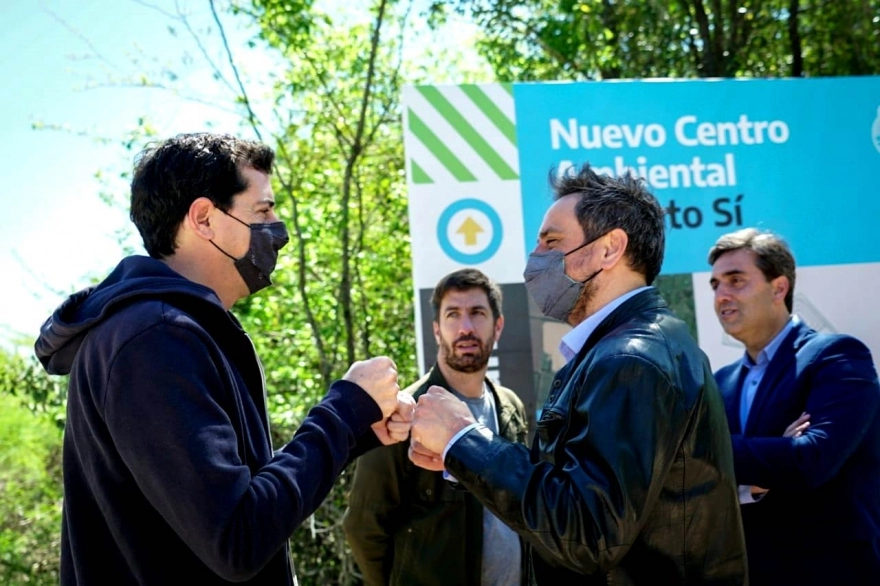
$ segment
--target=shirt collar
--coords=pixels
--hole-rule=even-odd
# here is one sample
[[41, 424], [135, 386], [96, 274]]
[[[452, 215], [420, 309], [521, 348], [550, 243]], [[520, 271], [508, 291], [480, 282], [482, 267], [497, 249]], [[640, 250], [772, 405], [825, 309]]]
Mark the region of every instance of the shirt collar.
[[563, 337], [560, 342], [559, 349], [566, 361], [567, 362], [573, 359], [580, 351], [592, 333], [605, 318], [626, 301], [636, 295], [654, 287], [648, 286], [644, 286], [636, 289], [620, 296], [608, 303], [576, 326]]
[[754, 365], [767, 363], [772, 360], [775, 354], [790, 331], [801, 321], [797, 315], [792, 314], [784, 327], [780, 331], [759, 353], [755, 362], [752, 361], [746, 350], [742, 359], [742, 365], [750, 369]]

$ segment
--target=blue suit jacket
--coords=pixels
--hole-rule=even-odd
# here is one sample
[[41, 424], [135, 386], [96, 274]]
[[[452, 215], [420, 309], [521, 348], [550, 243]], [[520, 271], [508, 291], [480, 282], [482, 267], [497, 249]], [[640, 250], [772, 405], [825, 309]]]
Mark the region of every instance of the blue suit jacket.
[[[751, 584], [880, 584], [880, 387], [869, 350], [858, 340], [850, 336], [820, 334], [802, 323], [795, 326], [774, 355], [757, 390], [744, 431], [739, 418], [740, 392], [745, 370], [738, 361], [714, 373], [723, 396], [732, 438], [737, 483], [760, 486], [770, 490], [759, 502], [741, 506], [749, 559]], [[785, 429], [805, 411], [810, 414], [810, 428], [799, 438], [782, 438]]]

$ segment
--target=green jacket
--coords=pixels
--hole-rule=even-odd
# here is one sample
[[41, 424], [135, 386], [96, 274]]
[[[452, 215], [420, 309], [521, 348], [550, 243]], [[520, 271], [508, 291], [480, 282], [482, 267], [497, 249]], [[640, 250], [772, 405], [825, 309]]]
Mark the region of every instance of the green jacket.
[[[457, 488], [442, 478], [442, 473], [417, 468], [408, 458], [408, 441], [372, 450], [358, 459], [349, 501], [349, 507], [344, 516], [343, 526], [354, 556], [368, 586], [383, 586], [480, 585], [483, 517], [482, 505], [468, 492]], [[523, 404], [512, 390], [493, 384], [487, 377], [487, 384], [496, 399], [500, 436], [524, 444], [527, 437], [527, 419]], [[450, 388], [436, 365], [428, 374], [405, 390], [417, 399], [432, 385]]]

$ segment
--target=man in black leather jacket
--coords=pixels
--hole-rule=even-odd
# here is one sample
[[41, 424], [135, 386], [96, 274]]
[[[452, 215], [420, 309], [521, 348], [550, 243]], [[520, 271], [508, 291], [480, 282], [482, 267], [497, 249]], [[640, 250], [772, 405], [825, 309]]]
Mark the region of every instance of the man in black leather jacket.
[[419, 399], [411, 435], [410, 459], [422, 467], [445, 470], [527, 541], [529, 578], [532, 584], [746, 584], [746, 556], [724, 408], [707, 360], [680, 319], [674, 316], [651, 284], [660, 271], [664, 248], [663, 210], [641, 181], [628, 175], [617, 179], [598, 175], [586, 164], [577, 174], [566, 174], [552, 182], [556, 200], [547, 212], [524, 274], [530, 295], [544, 314], [575, 326], [563, 339], [560, 349], [568, 362], [556, 375], [539, 420], [531, 452], [475, 423], [466, 407], [452, 395], [435, 386]]

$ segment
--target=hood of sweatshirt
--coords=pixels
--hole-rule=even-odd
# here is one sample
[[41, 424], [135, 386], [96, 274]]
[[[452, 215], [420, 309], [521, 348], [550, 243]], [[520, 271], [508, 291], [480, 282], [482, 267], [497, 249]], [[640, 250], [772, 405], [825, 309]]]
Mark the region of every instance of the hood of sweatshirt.
[[216, 307], [219, 319], [229, 320], [230, 316], [212, 289], [189, 280], [173, 270], [163, 262], [146, 256], [131, 256], [122, 260], [108, 277], [99, 284], [80, 291], [67, 298], [44, 323], [35, 344], [35, 353], [49, 374], [69, 375], [75, 357], [86, 334], [94, 327], [122, 308], [140, 299], [164, 299], [173, 303], [175, 299], [184, 302], [197, 302], [205, 308]]

